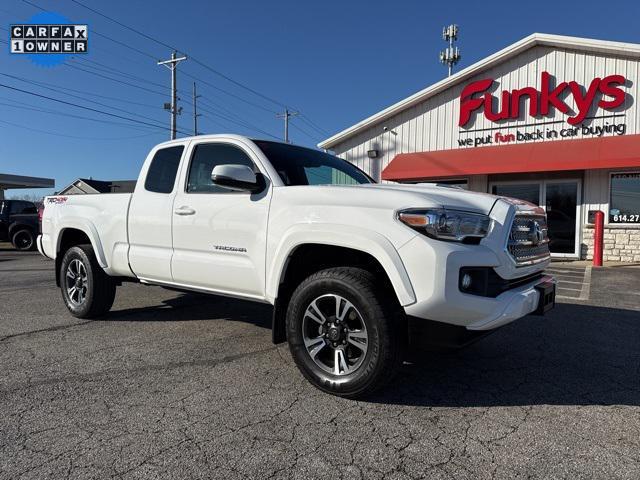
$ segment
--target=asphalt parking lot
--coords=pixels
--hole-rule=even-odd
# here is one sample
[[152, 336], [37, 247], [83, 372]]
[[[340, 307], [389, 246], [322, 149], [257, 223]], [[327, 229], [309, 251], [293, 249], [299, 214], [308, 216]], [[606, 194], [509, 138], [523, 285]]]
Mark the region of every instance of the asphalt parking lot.
[[413, 478], [640, 478], [640, 268], [592, 269], [589, 299], [565, 299], [546, 317], [526, 317], [460, 352], [424, 353], [414, 363], [406, 365], [388, 390], [364, 401], [341, 400], [315, 390], [298, 374], [286, 347], [270, 343], [270, 308], [217, 297], [178, 293], [133, 284], [119, 289], [112, 314], [99, 321], [80, 321], [67, 314], [53, 280], [52, 263], [33, 253], [23, 254], [0, 248], [0, 479], [84, 478], [239, 478], [334, 478], [338, 479]]

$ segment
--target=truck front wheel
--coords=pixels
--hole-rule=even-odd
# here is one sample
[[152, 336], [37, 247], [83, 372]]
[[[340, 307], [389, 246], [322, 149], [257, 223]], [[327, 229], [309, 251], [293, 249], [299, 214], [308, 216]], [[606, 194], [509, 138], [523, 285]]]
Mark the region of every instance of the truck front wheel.
[[60, 283], [63, 300], [72, 315], [79, 318], [95, 318], [105, 314], [110, 310], [115, 298], [116, 285], [112, 278], [105, 273], [98, 263], [91, 245], [80, 245], [70, 248], [64, 255], [60, 269]]
[[361, 397], [381, 387], [390, 380], [401, 362], [406, 329], [402, 314], [390, 292], [377, 288], [373, 274], [366, 270], [352, 267], [336, 267], [316, 272], [303, 281], [293, 293], [287, 311], [287, 337], [292, 355], [301, 372], [314, 386], [328, 393], [351, 398]]

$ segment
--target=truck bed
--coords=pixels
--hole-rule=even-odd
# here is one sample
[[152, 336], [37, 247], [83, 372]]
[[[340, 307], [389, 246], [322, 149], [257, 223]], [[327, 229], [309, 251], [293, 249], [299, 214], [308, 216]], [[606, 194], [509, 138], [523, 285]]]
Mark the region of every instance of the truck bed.
[[132, 194], [128, 193], [110, 193], [108, 194], [89, 194], [46, 197], [44, 201], [45, 208], [43, 214], [41, 248], [44, 254], [51, 258], [55, 258], [57, 247], [66, 229], [77, 229], [88, 233], [99, 263], [109, 275], [133, 276], [128, 264], [128, 239], [127, 216]]

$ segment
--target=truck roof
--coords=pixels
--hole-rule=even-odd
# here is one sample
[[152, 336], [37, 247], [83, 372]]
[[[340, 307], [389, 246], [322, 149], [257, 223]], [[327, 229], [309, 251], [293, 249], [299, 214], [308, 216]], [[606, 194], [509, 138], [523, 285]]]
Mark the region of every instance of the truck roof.
[[[245, 140], [254, 141], [263, 139], [254, 138], [242, 135], [234, 134], [206, 134], [202, 135], [183, 137], [173, 140], [171, 140], [157, 144], [164, 146], [166, 145], [179, 144], [196, 139], [201, 140], [211, 140], [223, 138], [228, 139]], [[285, 142], [277, 140], [267, 140], [275, 143], [281, 143], [286, 144]]]

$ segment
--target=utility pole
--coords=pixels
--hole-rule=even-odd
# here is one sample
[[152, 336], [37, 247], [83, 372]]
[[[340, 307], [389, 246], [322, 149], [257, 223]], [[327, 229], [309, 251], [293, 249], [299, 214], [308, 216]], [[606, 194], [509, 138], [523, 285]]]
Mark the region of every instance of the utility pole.
[[177, 92], [177, 86], [176, 77], [177, 65], [179, 62], [188, 59], [184, 56], [177, 58], [177, 52], [173, 51], [170, 60], [160, 61], [157, 62], [158, 65], [163, 65], [171, 70], [171, 102], [168, 106], [165, 102], [165, 109], [170, 110], [171, 116], [171, 135], [170, 137], [172, 140], [176, 138], [177, 128], [177, 116], [180, 112], [177, 106], [178, 99]]
[[195, 136], [199, 135], [198, 130], [197, 122], [197, 118], [202, 115], [197, 113], [197, 99], [201, 96], [196, 94], [196, 82], [193, 82], [193, 122], [194, 136]]
[[298, 115], [299, 112], [295, 111], [296, 112], [289, 111], [288, 108], [285, 108], [285, 112], [281, 114], [277, 114], [276, 117], [279, 118], [284, 118], [284, 139], [285, 143], [290, 143], [289, 140], [289, 132], [288, 134], [289, 128], [289, 119], [290, 117]]
[[453, 24], [443, 28], [443, 40], [449, 43], [449, 46], [440, 52], [440, 63], [448, 65], [448, 76], [451, 76], [453, 67], [460, 60], [461, 56], [460, 51], [457, 46], [454, 48], [454, 43], [457, 39], [459, 29], [457, 25]]

